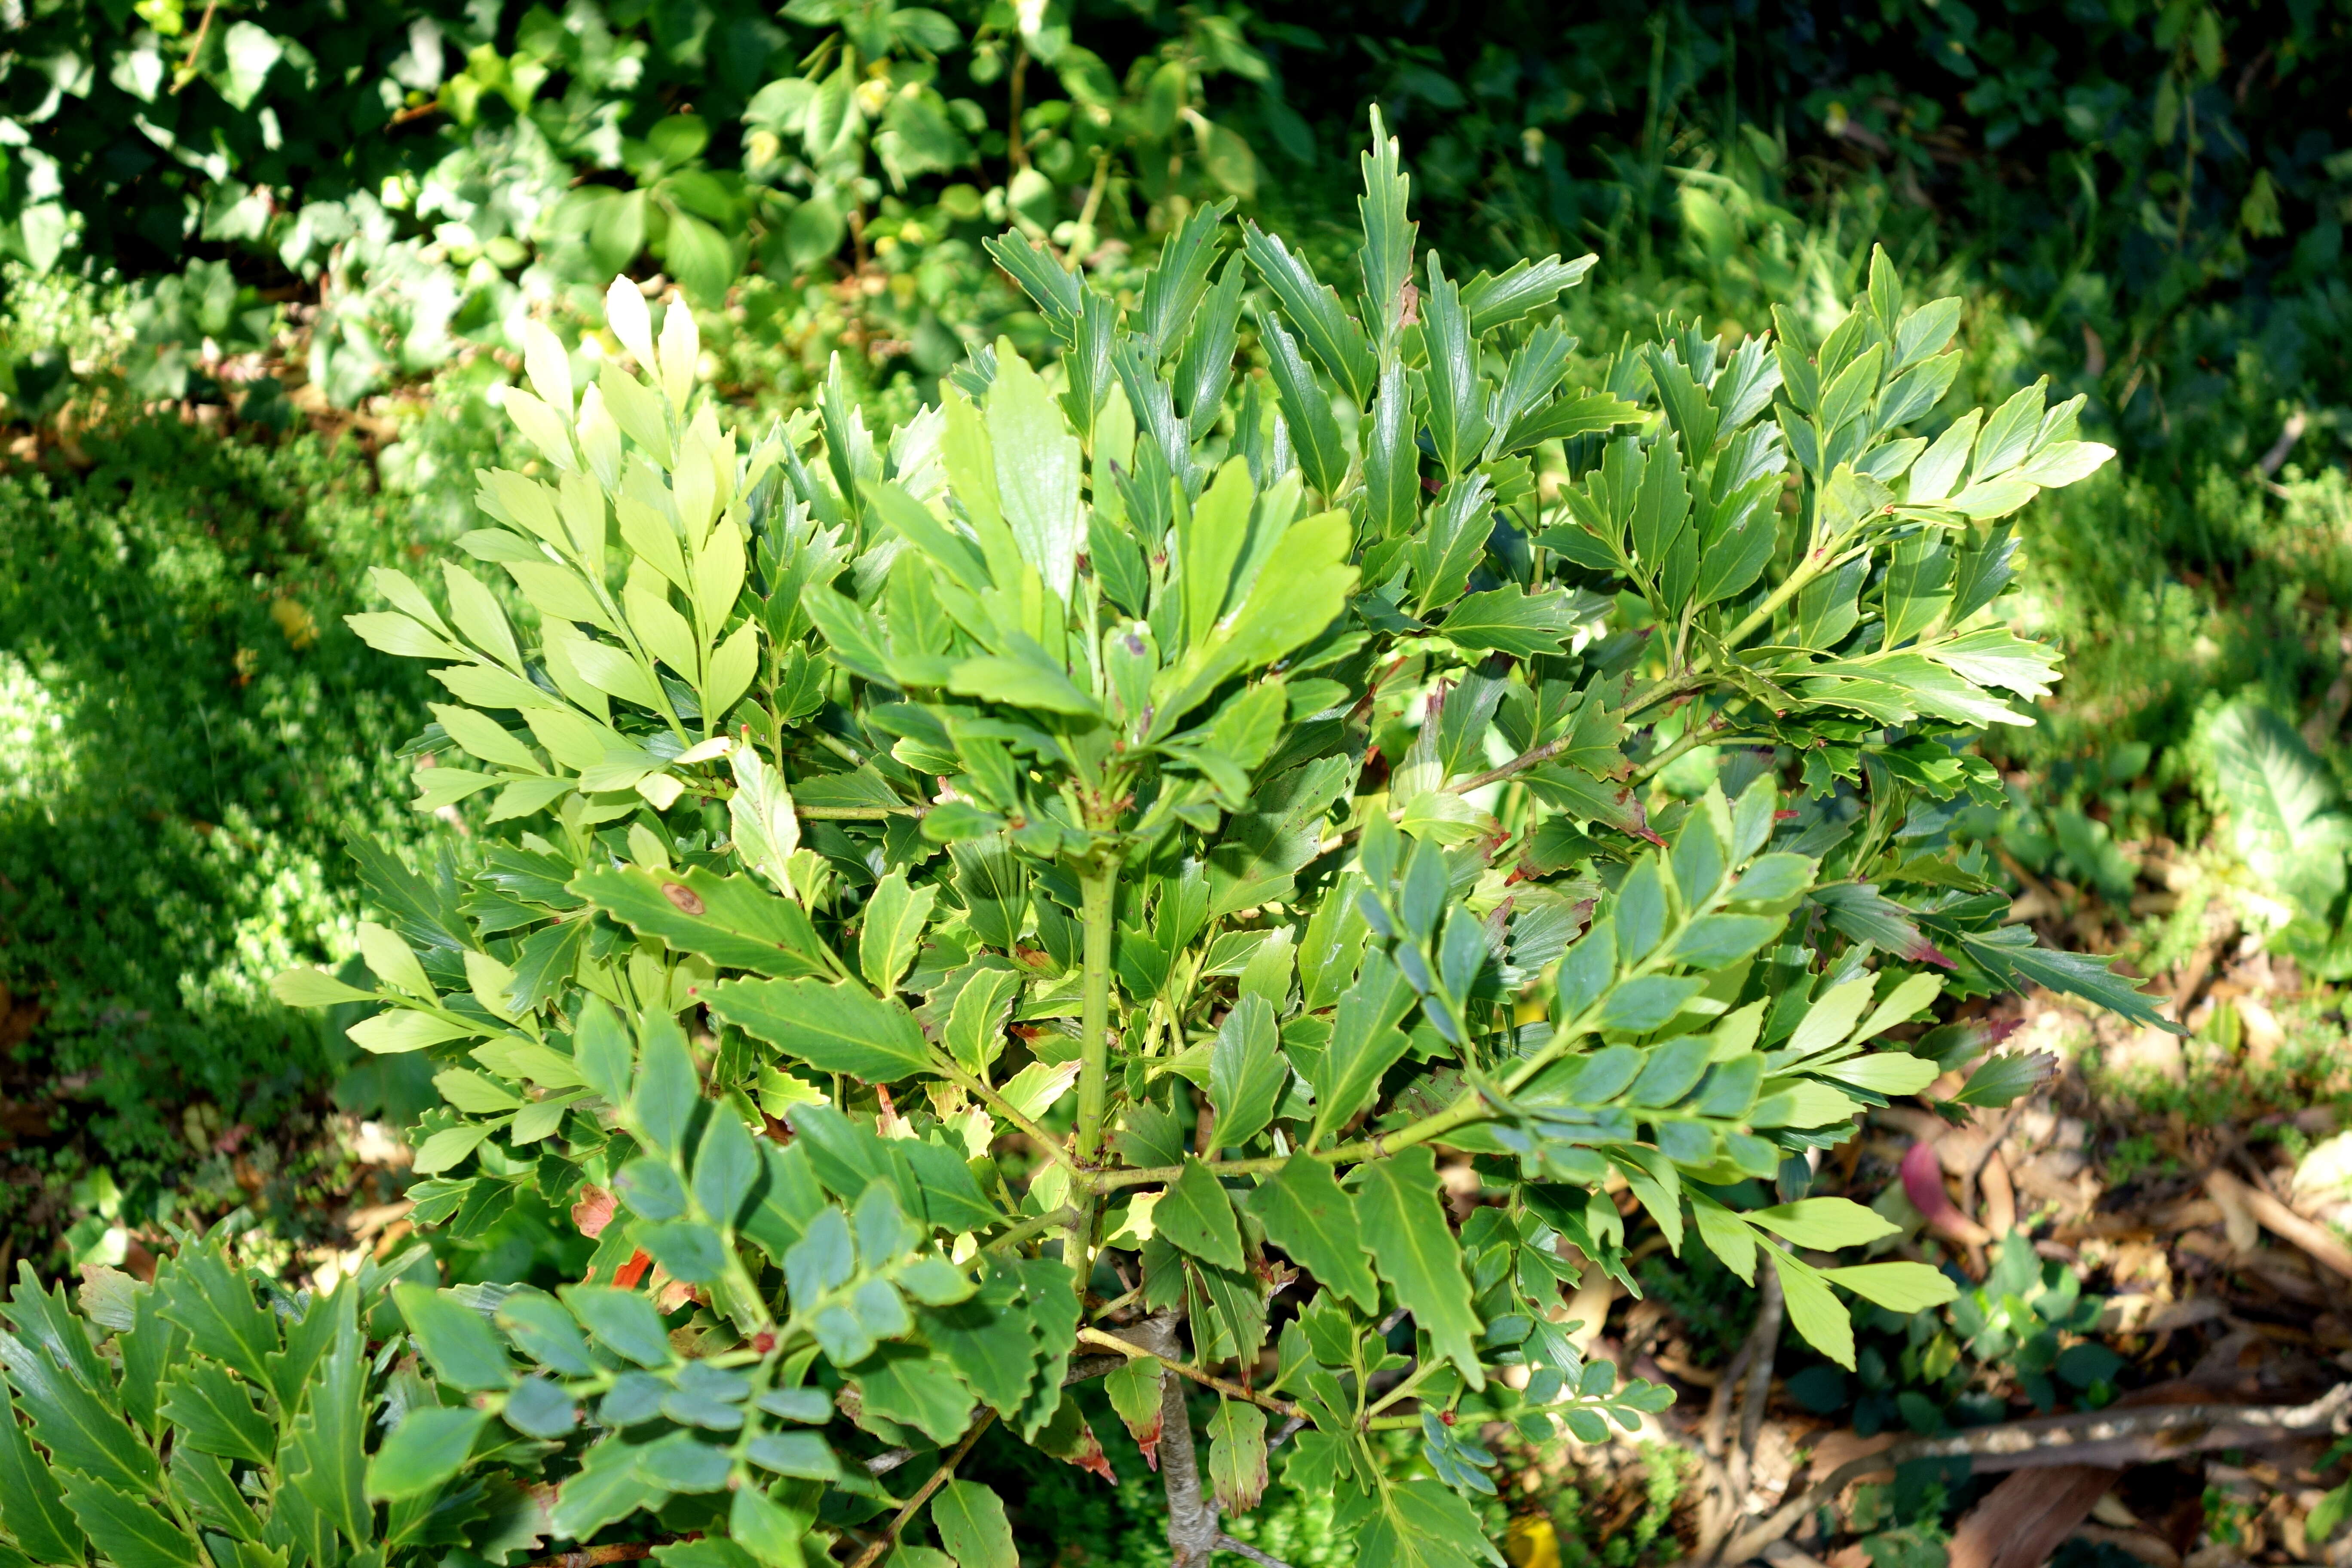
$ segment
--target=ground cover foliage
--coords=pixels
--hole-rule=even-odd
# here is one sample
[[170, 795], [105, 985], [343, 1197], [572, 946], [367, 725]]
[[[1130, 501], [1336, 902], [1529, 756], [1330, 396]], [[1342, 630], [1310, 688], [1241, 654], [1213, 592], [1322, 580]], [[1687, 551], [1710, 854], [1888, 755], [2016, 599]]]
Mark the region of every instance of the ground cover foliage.
[[[1423, 227], [1455, 274], [1596, 247], [1603, 264], [1551, 309], [1583, 343], [1571, 375], [1607, 387], [1620, 333], [1652, 340], [1665, 310], [1751, 334], [1782, 304], [1819, 338], [1864, 287], [1874, 239], [1964, 301], [1946, 416], [2047, 376], [2121, 460], [2036, 504], [2007, 616], [2069, 657], [2036, 727], [1987, 737], [2007, 787], [1951, 825], [1992, 849], [2012, 912], [2053, 945], [2128, 955], [2194, 1037], [2103, 1030], [2063, 1096], [2088, 1135], [2008, 1132], [2010, 1165], [2091, 1161], [2138, 1232], [2032, 1189], [2024, 1216], [2118, 1295], [2174, 1291], [2274, 1327], [2309, 1315], [2277, 1247], [2217, 1263], [2243, 1228], [2192, 1209], [2216, 1125], [2290, 1163], [2257, 1179], [2316, 1215], [2327, 1188], [2287, 1179], [2318, 1130], [2292, 1113], [2342, 1093], [2331, 989], [2342, 952], [2344, 839], [2337, 770], [2345, 526], [2341, 340], [2340, 16], [2324, 8], [1976, 14], [1947, 5], [1857, 18], [1802, 11], [1601, 17], [1566, 36], [1504, 9], [1357, 17], [1039, 11], [908, 13], [567, 10], [562, 17], [385, 15], [337, 29], [278, 8], [40, 14], [9, 64], [12, 270], [5, 349], [12, 447], [5, 935], [10, 1253], [144, 1268], [162, 1213], [254, 1222], [238, 1252], [290, 1280], [404, 1227], [400, 1122], [437, 1098], [414, 1057], [349, 1062], [351, 1010], [310, 1020], [268, 999], [265, 980], [291, 956], [347, 965], [371, 902], [341, 844], [355, 815], [428, 872], [449, 823], [400, 806], [403, 742], [443, 691], [357, 646], [340, 616], [369, 601], [369, 565], [431, 575], [474, 527], [472, 470], [533, 460], [483, 393], [520, 382], [525, 317], [593, 329], [615, 247], [703, 301], [701, 375], [746, 441], [825, 389], [887, 431], [999, 332], [1049, 366], [1062, 342], [981, 247], [1008, 224], [1125, 291], [1193, 205], [1232, 195], [1346, 290], [1357, 276], [1339, 168], [1372, 99], [1403, 127]], [[1512, 1555], [1672, 1555], [1688, 1520], [1690, 1460], [1661, 1449], [1577, 1471], [1491, 1435], [1517, 1479]], [[1158, 1478], [1115, 1441], [1116, 1504], [1091, 1476], [985, 1436], [964, 1468], [1013, 1498], [1021, 1537], [1156, 1561]], [[436, 1246], [446, 1279], [577, 1280], [592, 1249], [551, 1195], [524, 1184], [503, 1219]], [[2039, 1402], [1993, 1363], [1942, 1360], [1927, 1315], [1863, 1328], [1855, 1410], [1967, 1388], [2021, 1410]], [[1600, 1352], [1633, 1368], [1646, 1341], [1719, 1355], [1739, 1338], [1747, 1297], [1694, 1252], [1671, 1281], [1637, 1274], [1676, 1314], [1624, 1321]], [[1304, 1568], [1329, 1536], [1328, 1500], [1286, 1490], [1277, 1468], [1267, 1504], [1230, 1528]], [[1912, 1486], [1864, 1510], [1906, 1552], [1936, 1545], [1948, 1499]], [[2190, 1331], [2120, 1340], [2133, 1382], [2194, 1371]], [[1650, 809], [1701, 794], [1724, 755], [1701, 743], [1644, 781]], [[1815, 1190], [1881, 1196], [1901, 1152], [1876, 1146]], [[926, 169], [904, 133], [942, 110], [968, 161]], [[1235, 329], [1262, 416], [1276, 398], [1255, 310]], [[2240, 1479], [2211, 1517], [2280, 1551], [2282, 1523], [2244, 1525]], [[2051, 1046], [2092, 1034], [2000, 1005]], [[1400, 1479], [1420, 1463], [1410, 1431], [1382, 1435]], [[1088, 1384], [1072, 1394], [1107, 1432], [1118, 1418]], [[147, 857], [112, 853], [129, 825], [160, 841]], [[64, 277], [91, 264], [128, 274], [95, 289]]]

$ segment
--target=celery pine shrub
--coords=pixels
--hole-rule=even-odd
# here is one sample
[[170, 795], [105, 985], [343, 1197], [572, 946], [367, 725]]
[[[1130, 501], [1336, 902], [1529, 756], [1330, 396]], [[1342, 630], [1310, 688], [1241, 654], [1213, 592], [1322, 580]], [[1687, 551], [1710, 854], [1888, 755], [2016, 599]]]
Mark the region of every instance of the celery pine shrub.
[[[1953, 1299], [1934, 1268], [1828, 1257], [1894, 1228], [1853, 1202], [1801, 1196], [1804, 1155], [1982, 1050], [1964, 1029], [1887, 1040], [1945, 995], [2040, 982], [2153, 1021], [2149, 1003], [2095, 961], [2035, 950], [1948, 821], [1999, 783], [1965, 742], [2050, 687], [2056, 657], [1998, 618], [2021, 507], [2107, 458], [2038, 386], [1925, 432], [1954, 374], [1955, 300], [1912, 306], [1883, 256], [1849, 316], [1818, 344], [1791, 323], [1733, 347], [1677, 328], [1573, 385], [1574, 343], [1547, 314], [1586, 268], [1549, 258], [1460, 282], [1415, 247], [1393, 142], [1364, 157], [1363, 242], [1347, 300], [1278, 238], [1202, 209], [1171, 234], [1138, 299], [1113, 299], [1016, 236], [994, 251], [1064, 344], [1050, 375], [1000, 342], [957, 370], [935, 408], [877, 438], [842, 390], [743, 449], [697, 386], [695, 321], [616, 280], [607, 308], [622, 356], [573, 356], [542, 329], [504, 405], [544, 463], [480, 476], [486, 525], [459, 542], [538, 612], [519, 628], [474, 566], [448, 564], [439, 592], [379, 571], [389, 609], [352, 619], [375, 647], [427, 662], [449, 698], [418, 745], [417, 807], [473, 813], [470, 854], [423, 874], [362, 847], [380, 924], [362, 928], [373, 991], [294, 970], [278, 986], [289, 1002], [381, 1007], [351, 1032], [370, 1051], [430, 1054], [444, 1104], [421, 1130], [415, 1219], [466, 1233], [535, 1190], [599, 1237], [581, 1284], [435, 1290], [395, 1264], [288, 1298], [195, 1246], [147, 1285], [99, 1276], [83, 1321], [26, 1279], [0, 1358], [26, 1424], [0, 1428], [0, 1519], [26, 1558], [136, 1568], [287, 1568], [615, 1542], [693, 1568], [788, 1568], [824, 1558], [1013, 1568], [1003, 1500], [955, 1469], [987, 1426], [1088, 1468], [1131, 1437], [1165, 1478], [1174, 1560], [1202, 1563], [1280, 1461], [1297, 1489], [1331, 1494], [1367, 1564], [1492, 1559], [1468, 1499], [1491, 1489], [1482, 1422], [1598, 1438], [1669, 1397], [1576, 1352], [1562, 1318], [1563, 1242], [1630, 1284], [1622, 1189], [1678, 1251], [1693, 1238], [1742, 1280], [1773, 1270], [1801, 1335], [1851, 1366], [1847, 1295], [1902, 1312]], [[1999, 1103], [2033, 1082], [2033, 1064], [1993, 1058], [1955, 1101]], [[1093, 1431], [1068, 1385], [1097, 1376], [1128, 1436]], [[1236, 374], [1245, 312], [1265, 363]], [[1420, 1465], [1390, 1463], [1396, 1431], [1418, 1435]], [[1216, 1399], [1196, 1435], [1185, 1388]]]

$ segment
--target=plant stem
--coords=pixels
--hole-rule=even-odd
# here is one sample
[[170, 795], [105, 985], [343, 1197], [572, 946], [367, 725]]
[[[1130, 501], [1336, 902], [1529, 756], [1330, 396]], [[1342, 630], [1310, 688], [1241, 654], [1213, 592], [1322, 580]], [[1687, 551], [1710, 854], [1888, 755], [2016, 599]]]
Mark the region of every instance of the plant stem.
[[1066, 1226], [1073, 1216], [1073, 1211], [1066, 1206], [1043, 1215], [1031, 1216], [1013, 1226], [1005, 1232], [983, 1246], [981, 1251], [992, 1255], [1007, 1252], [1043, 1232]]
[[1075, 1287], [1083, 1310], [1091, 1279], [1093, 1236], [1100, 1205], [1096, 1168], [1101, 1153], [1107, 1111], [1113, 921], [1119, 858], [1114, 850], [1102, 851], [1081, 878], [1083, 933], [1082, 1060], [1075, 1131], [1075, 1182], [1070, 1202], [1074, 1214], [1066, 1234], [1062, 1261], [1073, 1271]]
[[1050, 1158], [1071, 1168], [1073, 1175], [1082, 1184], [1087, 1173], [1076, 1163], [1056, 1137], [1018, 1110], [980, 1079], [935, 1051], [933, 1057], [935, 1069], [978, 1099], [1034, 1142]]
[[1780, 608], [1832, 563], [1827, 546], [1811, 550], [1788, 578], [1754, 610], [1721, 639], [1721, 646], [1727, 652], [1770, 621]]
[[[1160, 1359], [1164, 1369], [1232, 1398], [1244, 1400], [1286, 1417], [1303, 1415], [1298, 1405], [1279, 1397], [1258, 1393], [1191, 1364], [1160, 1354]], [[1150, 1347], [1086, 1325], [1077, 1331], [1080, 1342], [1133, 1356], [1156, 1353]]]
[[1078, 1087], [1076, 1153], [1080, 1166], [1092, 1166], [1100, 1154], [1108, 1098], [1108, 1034], [1114, 904], [1119, 860], [1114, 854], [1100, 858], [1081, 880], [1083, 935], [1083, 984], [1081, 1023], [1082, 1066]]
[[[1478, 1093], [1469, 1091], [1451, 1106], [1395, 1131], [1311, 1152], [1312, 1158], [1336, 1163], [1355, 1163], [1386, 1157], [1401, 1150], [1429, 1141], [1466, 1123], [1484, 1119], [1486, 1112]], [[1172, 1183], [1181, 1175], [1183, 1166], [1126, 1168], [1097, 1173], [1093, 1184], [1098, 1193], [1137, 1185]], [[1264, 1173], [1276, 1171], [1287, 1163], [1286, 1156], [1260, 1156], [1239, 1160], [1203, 1162], [1220, 1175]]]

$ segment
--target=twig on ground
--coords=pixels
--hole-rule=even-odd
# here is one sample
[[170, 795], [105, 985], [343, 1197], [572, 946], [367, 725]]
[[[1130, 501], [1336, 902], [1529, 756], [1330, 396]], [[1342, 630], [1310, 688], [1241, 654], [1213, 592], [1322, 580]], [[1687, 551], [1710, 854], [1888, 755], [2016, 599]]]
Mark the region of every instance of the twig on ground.
[[2352, 1250], [2324, 1226], [2303, 1216], [2267, 1192], [2246, 1184], [2228, 1173], [2217, 1170], [2207, 1176], [2209, 1189], [2218, 1188], [2237, 1194], [2260, 1225], [2302, 1250], [2315, 1262], [2345, 1279], [2352, 1279]]
[[2042, 1466], [2089, 1465], [2121, 1467], [2211, 1449], [2252, 1446], [2284, 1436], [2352, 1426], [2352, 1382], [2302, 1405], [2252, 1406], [2209, 1404], [2029, 1419], [1944, 1436], [1900, 1439], [1843, 1466], [1732, 1540], [1718, 1560], [1727, 1563], [1747, 1563], [1858, 1479], [1892, 1472], [1901, 1464], [1921, 1459], [1968, 1457], [1979, 1474]]

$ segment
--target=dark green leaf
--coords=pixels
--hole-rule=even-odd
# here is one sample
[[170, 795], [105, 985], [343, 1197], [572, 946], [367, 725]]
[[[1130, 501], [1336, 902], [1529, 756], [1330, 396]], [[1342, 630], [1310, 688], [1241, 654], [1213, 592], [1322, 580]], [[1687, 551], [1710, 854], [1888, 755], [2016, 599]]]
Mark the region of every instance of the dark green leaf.
[[1186, 1252], [1232, 1270], [1244, 1268], [1239, 1228], [1228, 1194], [1213, 1173], [1197, 1159], [1187, 1159], [1178, 1181], [1166, 1190], [1153, 1212], [1153, 1223], [1159, 1234]]
[[1265, 1226], [1268, 1237], [1326, 1285], [1353, 1300], [1368, 1315], [1378, 1309], [1378, 1290], [1356, 1223], [1356, 1210], [1327, 1163], [1298, 1152], [1256, 1187], [1245, 1205]]
[[257, 1464], [270, 1461], [277, 1443], [273, 1425], [256, 1409], [251, 1396], [218, 1363], [199, 1360], [165, 1386], [161, 1410], [177, 1431], [177, 1440], [204, 1452]]
[[1430, 1149], [1418, 1145], [1385, 1160], [1376, 1160], [1361, 1166], [1354, 1205], [1359, 1235], [1379, 1238], [1370, 1254], [1375, 1267], [1430, 1339], [1435, 1353], [1453, 1362], [1474, 1389], [1485, 1387], [1475, 1342], [1480, 1330], [1459, 1245], [1449, 1226]]
[[667, 1335], [650, 1300], [642, 1294], [613, 1288], [581, 1285], [565, 1287], [559, 1294], [597, 1342], [644, 1367], [666, 1366], [672, 1359]]
[[286, 1451], [285, 1471], [307, 1501], [355, 1547], [372, 1540], [371, 1511], [363, 1491], [366, 1363], [356, 1313], [359, 1286], [347, 1281], [331, 1295], [315, 1300], [310, 1313], [326, 1331], [326, 1346], [308, 1384], [307, 1405], [293, 1425]]
[[658, 874], [635, 867], [606, 867], [581, 874], [568, 889], [646, 935], [656, 937], [677, 951], [701, 954], [723, 968], [749, 969], [764, 975], [795, 976], [824, 974], [821, 943], [800, 906], [766, 890], [750, 875], [721, 876], [703, 868]]
[[2049, 1052], [1993, 1055], [1976, 1068], [1961, 1089], [1947, 1103], [1992, 1108], [2006, 1106], [2035, 1089], [2057, 1072], [2061, 1065], [2059, 1058]]
[[1019, 1561], [1003, 1502], [992, 1489], [975, 1482], [954, 1479], [942, 1488], [931, 1502], [932, 1521], [941, 1543], [961, 1568], [1018, 1568]]
[[713, 988], [709, 1005], [718, 1016], [824, 1072], [843, 1072], [873, 1082], [887, 1082], [934, 1069], [919, 1028], [905, 1008], [848, 982], [832, 984], [805, 980], [728, 981]]
[[511, 1365], [483, 1316], [447, 1293], [415, 1284], [396, 1284], [392, 1293], [403, 1317], [440, 1380], [460, 1390], [476, 1391], [505, 1388], [513, 1378]]
[[486, 1411], [465, 1407], [413, 1409], [387, 1436], [366, 1467], [366, 1496], [379, 1500], [396, 1500], [424, 1496], [439, 1489], [462, 1468], [488, 1415]]
[[7, 1400], [5, 1387], [0, 1387], [0, 1521], [19, 1547], [37, 1563], [79, 1565], [86, 1550], [81, 1531], [66, 1508], [55, 1471], [42, 1457], [37, 1455]]
[[914, 1426], [942, 1445], [954, 1441], [968, 1427], [973, 1407], [973, 1396], [946, 1360], [920, 1350], [889, 1345], [857, 1368], [855, 1377], [866, 1409], [876, 1415]]
[[204, 1559], [193, 1537], [173, 1526], [167, 1514], [142, 1497], [135, 1499], [90, 1475], [68, 1472], [58, 1478], [66, 1503], [100, 1552], [118, 1568], [203, 1568]]

